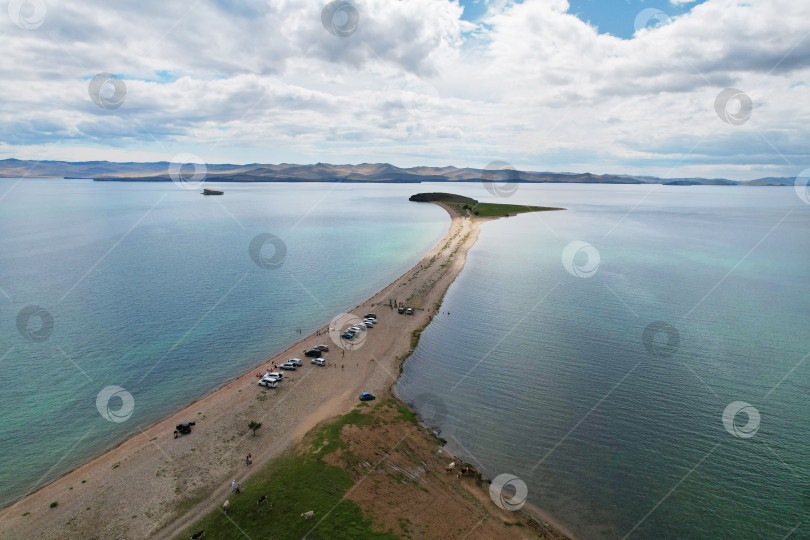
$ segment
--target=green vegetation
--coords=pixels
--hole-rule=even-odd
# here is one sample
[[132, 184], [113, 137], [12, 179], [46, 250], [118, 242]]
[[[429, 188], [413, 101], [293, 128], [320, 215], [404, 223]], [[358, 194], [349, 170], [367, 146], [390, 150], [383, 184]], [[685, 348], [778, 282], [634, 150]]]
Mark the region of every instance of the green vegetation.
[[256, 431], [262, 427], [262, 423], [261, 422], [251, 421], [248, 425], [248, 429], [253, 431], [253, 435], [255, 436], [256, 435]]
[[[345, 425], [366, 425], [374, 422], [375, 418], [356, 409], [333, 422], [322, 426], [301, 449], [274, 461], [255, 474], [243, 487], [243, 493], [228, 495], [229, 509], [226, 517], [219, 507], [179, 536], [186, 539], [195, 532], [204, 529], [207, 537], [220, 539], [267, 538], [270, 533], [274, 539], [299, 539], [305, 536], [312, 539], [343, 539], [366, 538], [391, 540], [399, 537], [393, 534], [374, 532], [372, 516], [365, 516], [359, 506], [344, 497], [354, 482], [349, 472], [339, 467], [325, 463], [324, 457], [346, 446], [340, 435]], [[306, 520], [300, 515], [309, 511], [315, 512], [312, 520]], [[267, 496], [263, 504], [256, 504], [261, 496]]]
[[57, 501], [53, 501], [55, 502], [50, 503], [50, 508], [54, 508], [58, 506], [58, 502]]
[[401, 405], [397, 403], [396, 407], [400, 415], [394, 418], [395, 421], [406, 421], [418, 426], [418, 418], [412, 410], [405, 406]]
[[454, 194], [444, 193], [420, 193], [410, 197], [408, 200], [418, 202], [437, 202], [442, 203], [452, 208], [458, 213], [463, 216], [468, 216], [472, 215], [480, 217], [506, 217], [520, 213], [559, 210], [563, 210], [563, 208], [537, 206], [496, 203], [481, 203], [474, 199]]

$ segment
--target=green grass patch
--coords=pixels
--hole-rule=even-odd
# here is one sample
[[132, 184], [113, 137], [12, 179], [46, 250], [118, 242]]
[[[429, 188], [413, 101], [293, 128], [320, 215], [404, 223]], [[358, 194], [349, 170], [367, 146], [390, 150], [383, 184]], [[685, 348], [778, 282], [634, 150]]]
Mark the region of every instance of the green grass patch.
[[[227, 517], [222, 513], [221, 505], [178, 537], [187, 538], [195, 531], [205, 529], [207, 537], [220, 539], [267, 538], [270, 533], [272, 538], [297, 540], [305, 536], [312, 539], [346, 539], [363, 538], [392, 540], [398, 537], [394, 534], [373, 532], [373, 516], [365, 516], [358, 505], [342, 498], [354, 483], [349, 473], [340, 467], [328, 464], [321, 458], [345, 446], [339, 435], [344, 425], [363, 425], [372, 423], [375, 418], [356, 409], [336, 420], [319, 428], [301, 452], [293, 453], [273, 461], [245, 482], [243, 493], [228, 495], [230, 507]], [[299, 515], [309, 511], [315, 511], [312, 520], [306, 520]], [[268, 499], [261, 505], [256, 504], [261, 495]], [[356, 457], [349, 455], [349, 460], [357, 461]]]
[[414, 350], [417, 346], [421, 337], [422, 330], [421, 329], [417, 329], [412, 332], [411, 337], [411, 349]]
[[508, 204], [494, 203], [478, 203], [474, 207], [474, 213], [480, 217], [502, 217], [522, 213], [558, 210], [562, 210], [562, 208]]
[[413, 423], [414, 425], [418, 425], [418, 420], [415, 413], [407, 407], [402, 405], [397, 404], [397, 409], [400, 414], [394, 418], [394, 421], [405, 421]]
[[342, 430], [345, 425], [367, 425], [372, 423], [374, 419], [371, 415], [365, 414], [358, 409], [354, 409], [334, 422], [323, 426], [315, 435], [312, 441], [312, 447], [314, 451], [313, 457], [320, 459], [340, 448], [345, 448], [345, 444], [342, 440], [340, 435]]
[[458, 195], [446, 193], [422, 193], [411, 196], [409, 200], [420, 202], [440, 202], [449, 206], [462, 216], [497, 217], [503, 217], [520, 213], [546, 211], [561, 210], [564, 208], [525, 205], [494, 203], [481, 203], [474, 199]]

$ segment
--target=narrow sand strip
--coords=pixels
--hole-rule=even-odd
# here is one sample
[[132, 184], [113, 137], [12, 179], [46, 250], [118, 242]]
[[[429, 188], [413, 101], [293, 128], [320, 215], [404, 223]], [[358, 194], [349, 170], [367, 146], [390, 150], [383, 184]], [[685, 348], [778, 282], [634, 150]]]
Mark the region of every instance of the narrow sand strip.
[[[372, 298], [351, 311], [354, 315], [376, 312], [379, 323], [369, 331], [362, 347], [343, 352], [326, 336], [310, 336], [270, 360], [132, 438], [94, 460], [0, 511], [0, 538], [169, 538], [225, 500], [229, 493], [231, 480], [247, 484], [251, 472], [282, 453], [320, 422], [353, 409], [360, 391], [370, 391], [383, 398], [389, 395], [399, 373], [399, 365], [410, 350], [412, 332], [428, 325], [434, 308], [465, 264], [467, 252], [476, 240], [482, 218], [461, 218], [451, 209], [442, 205], [452, 216], [451, 227], [443, 239], [420, 263]], [[272, 363], [303, 356], [301, 351], [322, 342], [331, 348], [325, 356], [340, 367], [318, 367], [307, 363], [296, 371], [285, 374], [285, 380], [278, 388], [264, 391], [257, 384], [256, 374]], [[391, 297], [405, 302], [416, 310], [415, 316], [401, 315], [387, 306]], [[173, 440], [174, 426], [181, 421], [197, 421], [192, 434]], [[246, 427], [252, 419], [264, 425], [254, 437]], [[254, 465], [247, 467], [243, 459], [251, 452]], [[48, 507], [55, 500], [58, 507]]]

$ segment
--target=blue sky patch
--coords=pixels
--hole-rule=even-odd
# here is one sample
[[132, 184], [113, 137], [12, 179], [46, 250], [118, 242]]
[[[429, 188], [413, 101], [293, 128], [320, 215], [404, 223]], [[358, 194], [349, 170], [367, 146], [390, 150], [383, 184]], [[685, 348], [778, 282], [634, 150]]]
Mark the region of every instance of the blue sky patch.
[[643, 9], [654, 9], [662, 11], [669, 18], [689, 12], [695, 6], [708, 0], [698, 0], [687, 4], [674, 5], [668, 0], [569, 0], [569, 13], [573, 14], [582, 20], [598, 28], [600, 34], [608, 34], [625, 39], [631, 39], [635, 31], [636, 17]]

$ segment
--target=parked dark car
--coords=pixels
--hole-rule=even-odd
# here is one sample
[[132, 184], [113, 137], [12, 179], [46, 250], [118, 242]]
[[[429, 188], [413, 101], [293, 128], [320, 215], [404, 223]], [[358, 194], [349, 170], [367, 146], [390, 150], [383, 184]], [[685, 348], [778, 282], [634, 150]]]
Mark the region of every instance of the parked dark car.
[[376, 314], [372, 313], [367, 313], [369, 314], [365, 314], [363, 318], [366, 319], [370, 319], [368, 318], [375, 319], [377, 318]]
[[404, 307], [399, 307], [398, 309], [398, 313], [400, 314], [404, 314], [406, 310]]
[[359, 399], [361, 401], [368, 401], [376, 399], [376, 396], [373, 394], [368, 392], [364, 392], [360, 394]]
[[355, 333], [351, 332], [345, 332], [341, 334], [341, 338], [345, 339], [346, 340], [351, 340], [355, 337]]
[[305, 355], [307, 357], [320, 357], [322, 353], [322, 351], [317, 349], [311, 349], [307, 351], [306, 350]]
[[317, 346], [313, 347], [313, 350], [318, 350], [323, 352], [327, 352], [329, 351], [329, 347], [326, 345], [316, 345]]

